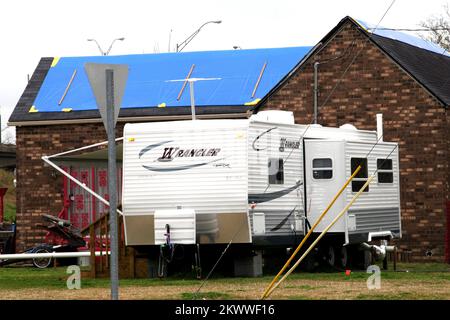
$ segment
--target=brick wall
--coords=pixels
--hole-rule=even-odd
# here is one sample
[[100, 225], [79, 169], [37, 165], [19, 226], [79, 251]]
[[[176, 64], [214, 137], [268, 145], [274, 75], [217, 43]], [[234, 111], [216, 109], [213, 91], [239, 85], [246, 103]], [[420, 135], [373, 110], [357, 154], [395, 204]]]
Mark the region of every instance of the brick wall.
[[[319, 108], [318, 123], [328, 126], [339, 126], [349, 122], [359, 129], [376, 130], [376, 113], [384, 113], [384, 140], [399, 142], [401, 186], [401, 202], [403, 237], [399, 244], [401, 249], [411, 250], [415, 260], [443, 261], [445, 251], [445, 235], [447, 224], [445, 213], [445, 205], [449, 192], [449, 114], [430, 94], [393, 62], [350, 23], [346, 23], [342, 27], [317, 54], [313, 55], [293, 77], [267, 100], [260, 110], [277, 109], [294, 111], [296, 122], [305, 124], [313, 122], [313, 62], [319, 61]], [[432, 257], [426, 257], [426, 251], [432, 252]], [[344, 70], [353, 62], [345, 75]]]
[[[36, 228], [36, 223], [43, 223], [40, 217], [43, 213], [56, 215], [63, 208], [63, 180], [62, 175], [49, 166], [45, 165], [41, 158], [44, 155], [49, 155], [108, 140], [102, 123], [97, 124], [65, 125], [22, 127], [16, 127], [17, 161], [17, 195], [16, 199], [17, 207], [17, 250], [22, 250], [42, 242], [46, 231]], [[118, 123], [116, 135], [121, 137], [124, 124]]]

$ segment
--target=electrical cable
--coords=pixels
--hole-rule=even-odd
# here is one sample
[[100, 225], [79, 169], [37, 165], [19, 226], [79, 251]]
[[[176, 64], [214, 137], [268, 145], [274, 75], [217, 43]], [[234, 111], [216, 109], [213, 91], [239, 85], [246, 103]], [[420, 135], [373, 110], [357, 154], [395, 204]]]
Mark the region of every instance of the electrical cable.
[[225, 248], [222, 252], [215, 264], [197, 290], [194, 292], [192, 300], [196, 300], [195, 299], [202, 288], [206, 283], [207, 282], [217, 266], [229, 248], [231, 244], [235, 238], [239, 233], [242, 229], [242, 227], [246, 224], [242, 223], [240, 227], [230, 240]]

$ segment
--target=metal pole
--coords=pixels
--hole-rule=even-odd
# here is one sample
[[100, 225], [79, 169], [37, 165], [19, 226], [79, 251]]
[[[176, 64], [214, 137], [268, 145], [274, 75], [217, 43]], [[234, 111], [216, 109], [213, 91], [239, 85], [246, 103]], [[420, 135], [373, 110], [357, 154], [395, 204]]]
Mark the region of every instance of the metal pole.
[[359, 165], [334, 197], [327, 207], [322, 213], [303, 239], [291, 256], [285, 264], [266, 289], [260, 299], [264, 299], [269, 291], [281, 275], [286, 269], [309, 237], [317, 226], [322, 220], [323, 218], [334, 204], [338, 198], [361, 169], [361, 166]]
[[118, 240], [117, 215], [116, 211], [117, 207], [117, 195], [116, 176], [117, 172], [116, 167], [116, 157], [115, 134], [114, 109], [114, 72], [110, 69], [106, 69], [106, 99], [107, 115], [108, 155], [108, 185], [109, 201], [110, 205], [109, 209], [110, 223], [110, 228], [111, 254], [110, 258], [111, 298], [113, 300], [118, 300]]
[[309, 253], [316, 245], [320, 240], [329, 230], [348, 210], [359, 197], [374, 178], [376, 173], [375, 171], [368, 179], [364, 185], [360, 189], [357, 194], [355, 194], [348, 204], [344, 207], [341, 211], [334, 219], [322, 232], [304, 253], [297, 261], [279, 281], [275, 284], [273, 286], [264, 297], [268, 298], [275, 289], [292, 273], [301, 262]]
[[195, 106], [194, 89], [194, 81], [189, 81], [190, 87], [190, 92], [191, 106], [192, 120], [196, 120]]
[[315, 62], [314, 65], [314, 124], [317, 124], [318, 108], [318, 70], [319, 62]]

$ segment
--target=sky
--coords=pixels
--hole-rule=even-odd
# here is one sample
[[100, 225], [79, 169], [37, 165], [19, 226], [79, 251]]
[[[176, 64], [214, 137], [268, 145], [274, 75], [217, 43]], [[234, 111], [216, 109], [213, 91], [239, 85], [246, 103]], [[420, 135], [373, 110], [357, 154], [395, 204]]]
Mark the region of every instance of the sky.
[[[82, 56], [100, 55], [100, 51], [94, 42], [87, 42], [88, 38], [96, 39], [104, 52], [115, 38], [125, 37], [125, 41], [116, 41], [109, 54], [114, 55], [166, 52], [175, 50], [176, 43], [180, 43], [207, 21], [221, 20], [222, 24], [207, 24], [183, 51], [232, 50], [235, 45], [243, 49], [302, 46], [313, 46], [347, 15], [376, 25], [394, 0], [316, 0], [312, 1], [290, 0], [171, 0], [159, 1], [129, 0], [125, 1], [111, 0], [79, 0], [75, 1], [57, 0], [13, 0], [0, 3], [0, 29], [2, 33], [0, 48], [0, 96], [2, 139], [15, 138], [15, 127], [6, 128], [7, 122], [27, 83], [27, 75], [31, 76], [41, 57]], [[396, 0], [381, 22], [381, 26], [391, 28], [418, 28], [420, 22], [441, 12], [449, 0]]]

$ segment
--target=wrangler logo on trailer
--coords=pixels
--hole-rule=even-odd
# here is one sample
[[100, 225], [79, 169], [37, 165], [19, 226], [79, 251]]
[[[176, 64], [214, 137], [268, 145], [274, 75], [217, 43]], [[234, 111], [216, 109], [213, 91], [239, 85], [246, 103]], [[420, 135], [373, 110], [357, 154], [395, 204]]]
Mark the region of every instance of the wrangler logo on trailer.
[[221, 149], [219, 148], [210, 148], [188, 149], [182, 149], [178, 147], [172, 147], [168, 148], [164, 148], [162, 156], [157, 161], [171, 161], [177, 157], [208, 157], [217, 156]]
[[[157, 165], [141, 165], [146, 169], [151, 171], [164, 172], [183, 170], [203, 166], [223, 159], [224, 158], [216, 159], [222, 148], [188, 148], [174, 147], [168, 146], [170, 147], [163, 147], [157, 157], [152, 161]], [[156, 163], [163, 163], [172, 162], [178, 158], [193, 158], [199, 160], [194, 160], [194, 163], [184, 165], [167, 167]], [[172, 140], [170, 141], [166, 141], [155, 144], [149, 145], [141, 150], [139, 153], [139, 158], [143, 157], [148, 152], [156, 148], [167, 144], [173, 142]], [[209, 161], [206, 160], [212, 159]]]

